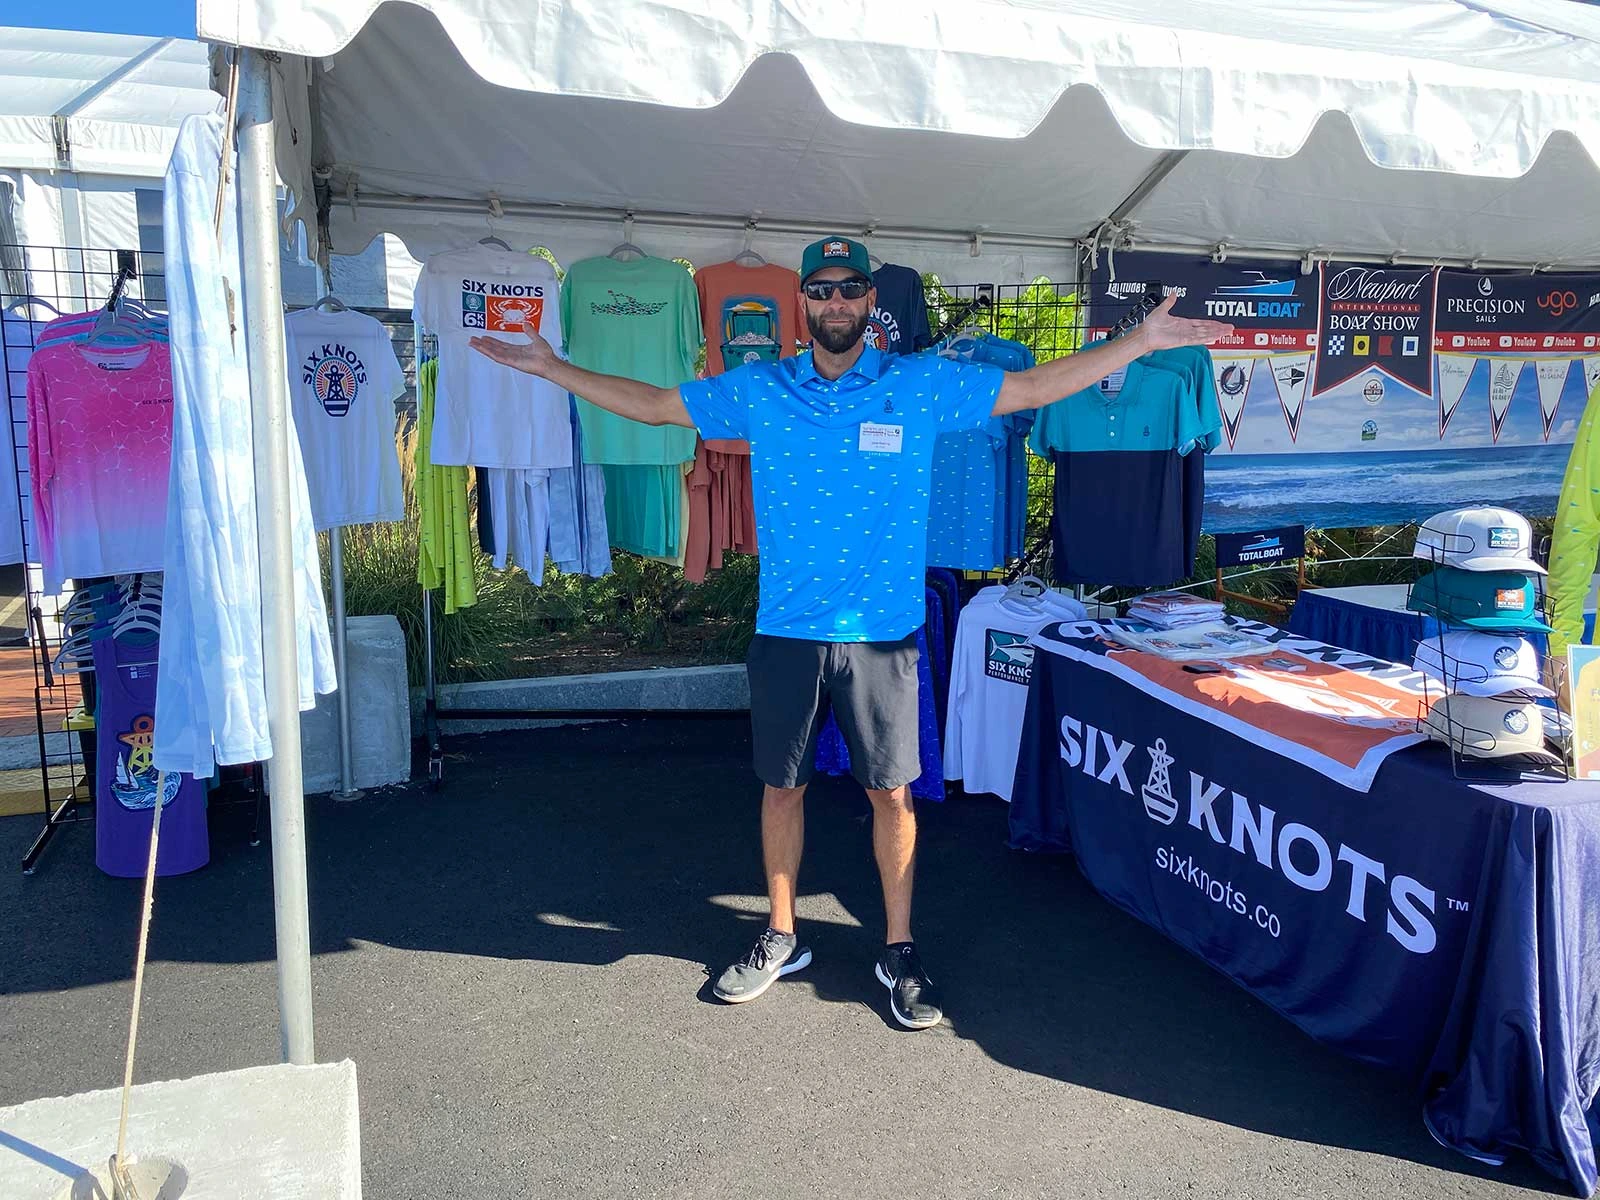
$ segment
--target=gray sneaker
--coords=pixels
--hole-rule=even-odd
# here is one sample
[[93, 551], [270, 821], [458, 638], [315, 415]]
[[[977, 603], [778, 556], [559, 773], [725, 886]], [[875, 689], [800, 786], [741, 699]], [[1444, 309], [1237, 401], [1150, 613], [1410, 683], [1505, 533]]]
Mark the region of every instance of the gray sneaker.
[[743, 960], [730, 966], [721, 974], [713, 988], [714, 994], [726, 1003], [736, 1004], [758, 999], [779, 977], [801, 970], [812, 962], [811, 950], [799, 945], [795, 935], [782, 933], [769, 927], [761, 934], [754, 947]]

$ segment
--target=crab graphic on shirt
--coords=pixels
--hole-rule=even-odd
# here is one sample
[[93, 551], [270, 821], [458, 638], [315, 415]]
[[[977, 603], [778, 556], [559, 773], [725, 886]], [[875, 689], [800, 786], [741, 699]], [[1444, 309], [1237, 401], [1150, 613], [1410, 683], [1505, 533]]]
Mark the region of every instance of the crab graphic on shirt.
[[538, 332], [542, 323], [543, 299], [519, 297], [489, 297], [487, 303], [487, 328], [492, 331], [507, 332]]

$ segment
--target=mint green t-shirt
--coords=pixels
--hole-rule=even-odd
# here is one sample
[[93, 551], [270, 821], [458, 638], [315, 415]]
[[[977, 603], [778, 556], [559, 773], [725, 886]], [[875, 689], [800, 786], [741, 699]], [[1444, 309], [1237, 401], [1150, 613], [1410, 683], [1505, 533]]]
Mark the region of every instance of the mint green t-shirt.
[[[652, 257], [627, 261], [595, 256], [572, 265], [561, 286], [561, 315], [567, 355], [573, 364], [597, 372], [621, 376], [661, 387], [675, 387], [691, 379], [702, 334], [696, 289], [689, 271], [673, 261]], [[607, 412], [578, 397], [585, 461], [599, 464], [666, 465], [684, 462], [694, 457], [695, 431], [684, 427], [651, 426]]]

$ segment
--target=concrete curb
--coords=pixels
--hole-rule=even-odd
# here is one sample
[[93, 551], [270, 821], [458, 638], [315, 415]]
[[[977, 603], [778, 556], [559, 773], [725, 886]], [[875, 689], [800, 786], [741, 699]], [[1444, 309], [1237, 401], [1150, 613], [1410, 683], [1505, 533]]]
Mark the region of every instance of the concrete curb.
[[[701, 667], [679, 667], [444, 685], [437, 690], [440, 708], [463, 710], [476, 708], [521, 709], [555, 712], [566, 709], [642, 709], [678, 713], [706, 710], [749, 709], [748, 677], [743, 663]], [[451, 719], [442, 723], [445, 733], [472, 733], [516, 729], [534, 729], [589, 722], [600, 718], [523, 720], [507, 718], [488, 718], [481, 720]], [[422, 735], [423, 690], [411, 690], [412, 729], [415, 736]]]

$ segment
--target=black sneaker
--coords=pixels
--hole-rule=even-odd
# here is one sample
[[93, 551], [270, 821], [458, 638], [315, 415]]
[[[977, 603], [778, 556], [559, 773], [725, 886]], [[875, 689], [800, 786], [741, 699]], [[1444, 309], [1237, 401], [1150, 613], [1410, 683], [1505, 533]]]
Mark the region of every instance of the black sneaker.
[[812, 962], [811, 950], [799, 945], [795, 935], [782, 933], [769, 927], [761, 935], [745, 959], [728, 967], [718, 979], [713, 989], [715, 996], [727, 1003], [736, 1004], [758, 999], [779, 977], [801, 970]]
[[914, 943], [904, 942], [887, 946], [875, 966], [875, 977], [889, 989], [891, 1010], [894, 1017], [902, 1026], [913, 1029], [923, 1029], [938, 1024], [943, 1017], [937, 990], [923, 968]]

